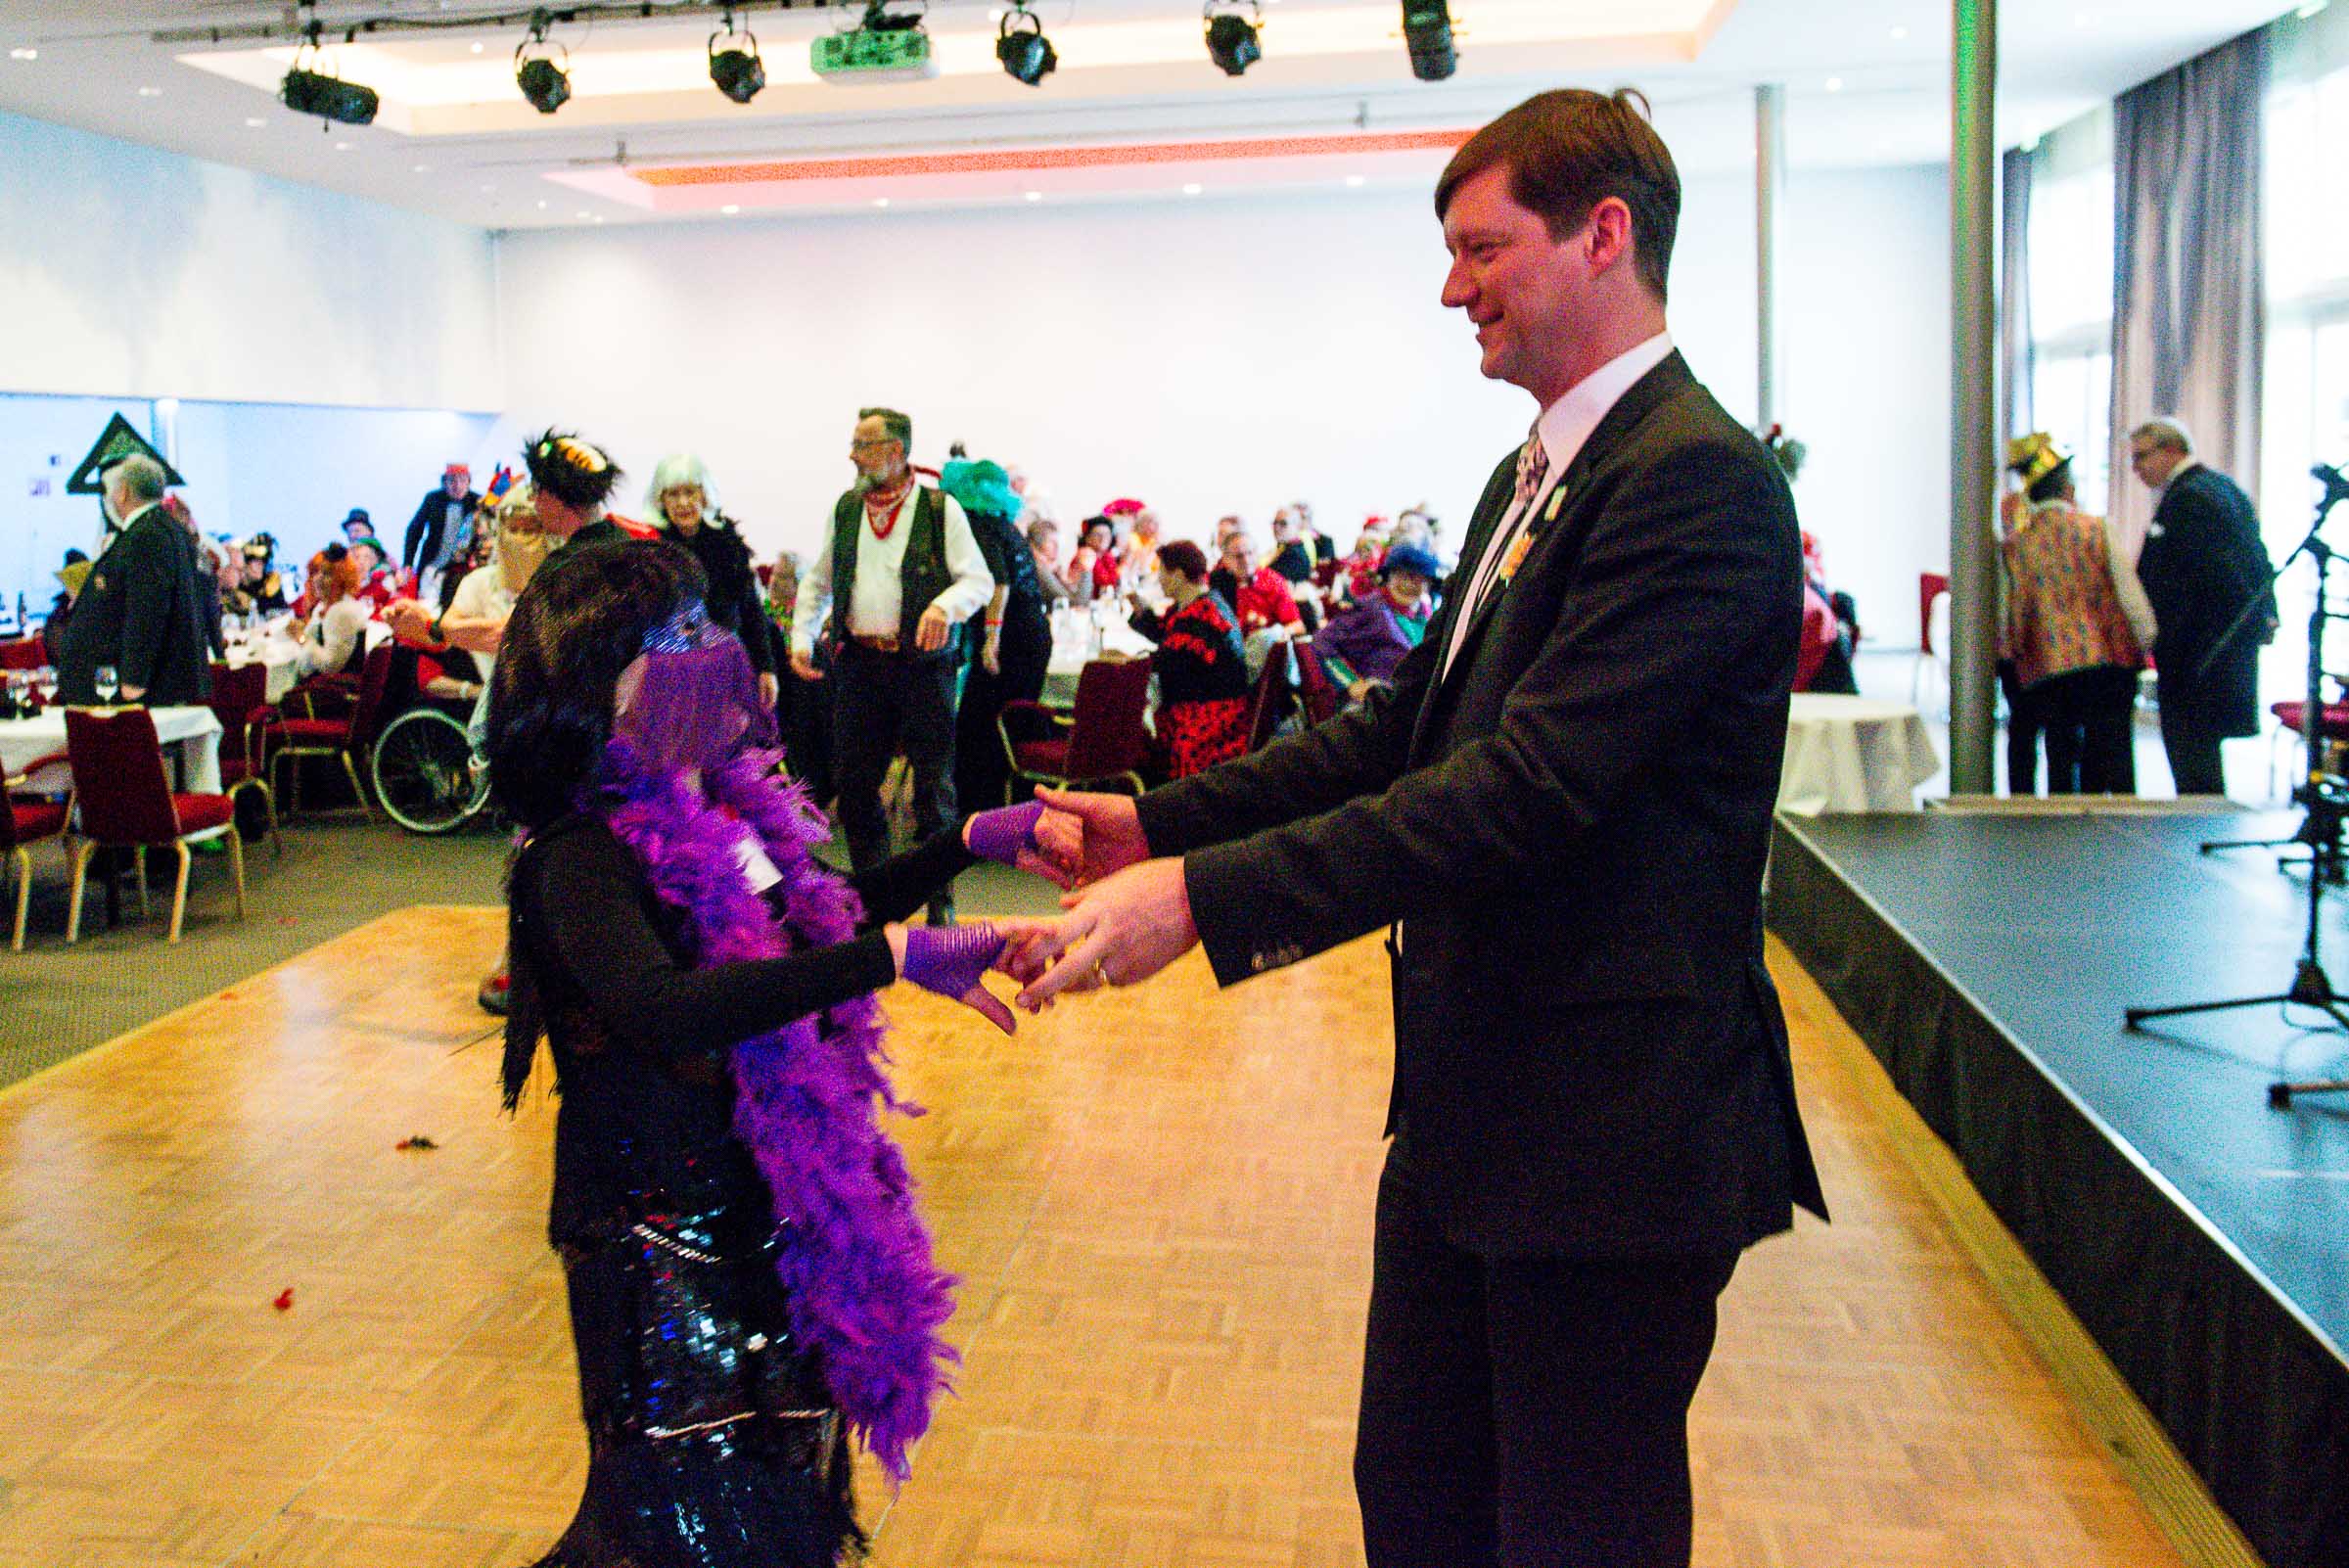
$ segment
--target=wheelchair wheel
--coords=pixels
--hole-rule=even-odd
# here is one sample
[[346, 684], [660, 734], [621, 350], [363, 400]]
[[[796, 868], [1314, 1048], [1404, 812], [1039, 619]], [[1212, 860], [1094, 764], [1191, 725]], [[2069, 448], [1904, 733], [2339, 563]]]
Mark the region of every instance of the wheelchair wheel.
[[477, 813], [486, 801], [487, 773], [477, 767], [469, 736], [463, 723], [437, 709], [420, 706], [387, 725], [374, 747], [372, 765], [377, 796], [388, 815], [409, 831], [431, 835], [450, 831]]

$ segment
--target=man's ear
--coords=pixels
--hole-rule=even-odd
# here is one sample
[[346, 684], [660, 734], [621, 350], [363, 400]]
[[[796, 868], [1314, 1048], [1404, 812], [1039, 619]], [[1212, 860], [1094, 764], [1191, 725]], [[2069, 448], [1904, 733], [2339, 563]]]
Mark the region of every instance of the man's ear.
[[1634, 244], [1632, 216], [1627, 204], [1620, 198], [1610, 196], [1602, 199], [1594, 206], [1583, 231], [1585, 254], [1594, 272], [1605, 272], [1630, 255]]

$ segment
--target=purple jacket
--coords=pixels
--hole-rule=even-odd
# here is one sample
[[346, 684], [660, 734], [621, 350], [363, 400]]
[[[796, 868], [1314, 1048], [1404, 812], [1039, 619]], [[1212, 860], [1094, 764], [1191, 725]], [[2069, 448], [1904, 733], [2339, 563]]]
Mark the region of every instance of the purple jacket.
[[1326, 661], [1335, 658], [1359, 677], [1391, 682], [1397, 666], [1421, 639], [1411, 631], [1423, 633], [1427, 623], [1419, 619], [1408, 632], [1388, 597], [1381, 592], [1330, 618], [1313, 639], [1313, 647]]

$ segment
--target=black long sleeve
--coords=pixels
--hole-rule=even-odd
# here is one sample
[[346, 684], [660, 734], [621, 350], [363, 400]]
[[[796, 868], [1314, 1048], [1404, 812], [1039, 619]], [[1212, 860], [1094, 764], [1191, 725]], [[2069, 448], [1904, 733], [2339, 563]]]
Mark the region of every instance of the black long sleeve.
[[908, 852], [849, 878], [864, 904], [868, 921], [876, 924], [905, 919], [935, 896], [944, 892], [953, 878], [978, 862], [963, 845], [958, 830], [947, 828]]
[[779, 957], [688, 970], [674, 956], [656, 921], [657, 906], [631, 853], [601, 823], [586, 822], [551, 830], [530, 846], [516, 880], [516, 912], [524, 940], [560, 964], [562, 981], [622, 1047], [667, 1056], [720, 1049], [894, 982], [896, 967], [882, 934], [873, 930], [842, 944]]

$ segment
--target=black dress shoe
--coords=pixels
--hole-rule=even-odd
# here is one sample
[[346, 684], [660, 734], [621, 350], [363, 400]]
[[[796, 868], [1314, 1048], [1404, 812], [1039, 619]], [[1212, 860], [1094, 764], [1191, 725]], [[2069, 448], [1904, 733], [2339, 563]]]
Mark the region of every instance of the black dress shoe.
[[927, 919], [930, 926], [937, 928], [950, 927], [955, 924], [955, 906], [952, 899], [939, 899], [931, 900], [927, 907]]

